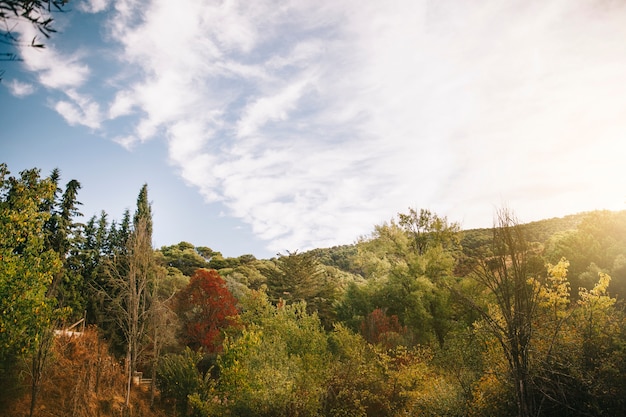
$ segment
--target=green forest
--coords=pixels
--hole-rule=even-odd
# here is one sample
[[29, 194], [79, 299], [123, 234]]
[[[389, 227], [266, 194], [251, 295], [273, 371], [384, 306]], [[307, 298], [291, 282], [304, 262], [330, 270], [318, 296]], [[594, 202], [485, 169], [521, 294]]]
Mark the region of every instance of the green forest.
[[85, 218], [80, 210], [80, 180], [62, 180], [59, 169], [45, 175], [35, 168], [12, 175], [6, 163], [0, 167], [0, 416], [305, 416], [487, 416], [617, 416], [626, 413], [626, 317], [622, 300], [626, 295], [626, 211], [595, 211], [521, 224], [511, 208], [496, 210], [492, 228], [467, 230], [428, 209], [408, 208], [349, 245], [305, 251], [295, 250], [264, 260], [249, 254], [226, 258], [217, 249], [181, 242], [155, 249], [152, 244], [153, 219], [148, 184], [139, 185], [135, 209]]

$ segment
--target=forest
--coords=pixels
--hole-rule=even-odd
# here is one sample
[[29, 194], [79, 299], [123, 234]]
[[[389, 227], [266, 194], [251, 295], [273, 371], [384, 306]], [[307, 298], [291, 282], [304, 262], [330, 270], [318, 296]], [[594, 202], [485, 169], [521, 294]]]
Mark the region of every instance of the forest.
[[5, 163], [0, 168], [0, 416], [195, 416], [447, 416], [617, 416], [626, 413], [626, 317], [622, 300], [626, 294], [626, 211], [594, 211], [522, 224], [509, 207], [495, 211], [493, 228], [467, 230], [427, 209], [407, 208], [350, 245], [304, 251], [295, 250], [265, 260], [246, 253], [233, 259], [212, 248], [181, 242], [155, 249], [152, 244], [152, 216], [148, 184], [139, 185], [135, 210], [84, 218], [80, 211], [80, 181], [63, 181], [58, 169], [45, 176], [36, 167], [13, 175]]

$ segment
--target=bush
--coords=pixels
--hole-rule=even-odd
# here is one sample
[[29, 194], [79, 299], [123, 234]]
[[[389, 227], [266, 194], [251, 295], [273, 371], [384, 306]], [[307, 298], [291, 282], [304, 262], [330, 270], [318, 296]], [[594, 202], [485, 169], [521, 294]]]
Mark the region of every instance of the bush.
[[202, 354], [192, 351], [189, 347], [181, 354], [172, 354], [164, 356], [159, 362], [157, 369], [157, 386], [161, 393], [161, 397], [165, 400], [173, 400], [175, 406], [178, 411], [184, 415], [187, 415], [189, 410], [189, 396], [201, 393], [207, 387], [207, 382], [198, 369], [198, 364], [202, 359]]

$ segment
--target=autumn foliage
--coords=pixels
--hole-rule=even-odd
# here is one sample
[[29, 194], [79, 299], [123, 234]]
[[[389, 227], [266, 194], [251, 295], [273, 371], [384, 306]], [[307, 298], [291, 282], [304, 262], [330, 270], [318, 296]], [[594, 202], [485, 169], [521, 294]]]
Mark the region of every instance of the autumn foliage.
[[191, 278], [189, 284], [177, 294], [177, 309], [182, 322], [182, 337], [186, 344], [194, 349], [202, 348], [209, 352], [217, 352], [221, 350], [222, 334], [222, 329], [234, 324], [238, 314], [235, 298], [226, 287], [226, 283], [220, 276], [216, 270], [198, 269]]
[[387, 348], [391, 348], [399, 344], [402, 337], [406, 332], [406, 328], [401, 325], [397, 315], [386, 316], [384, 309], [378, 308], [371, 312], [363, 321], [360, 328], [361, 334], [367, 341], [373, 344], [379, 344]]
[[[108, 343], [100, 338], [96, 327], [89, 327], [83, 333], [71, 335], [62, 335], [55, 338], [52, 348], [51, 358], [42, 382], [40, 399], [33, 415], [39, 417], [50, 416], [67, 417], [85, 417], [92, 416], [109, 417], [120, 416], [120, 410], [124, 407], [125, 381], [122, 365], [109, 352]], [[13, 395], [5, 401], [0, 410], [1, 416], [24, 417], [29, 416], [30, 398], [28, 368], [18, 362], [19, 370], [24, 376], [24, 381], [18, 378], [14, 379]], [[159, 407], [150, 407], [146, 388], [133, 391], [131, 398], [131, 416], [140, 416], [163, 417], [166, 413]], [[2, 385], [0, 391], [8, 388]]]

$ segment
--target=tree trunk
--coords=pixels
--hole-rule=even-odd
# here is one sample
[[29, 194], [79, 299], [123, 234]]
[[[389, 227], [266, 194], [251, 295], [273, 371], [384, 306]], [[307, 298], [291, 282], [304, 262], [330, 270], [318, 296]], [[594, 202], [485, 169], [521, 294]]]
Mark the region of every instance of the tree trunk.
[[31, 368], [31, 376], [32, 380], [31, 387], [31, 399], [29, 416], [33, 417], [41, 387], [41, 383], [42, 381], [47, 359], [54, 339], [54, 333], [52, 329], [45, 329], [42, 333], [37, 349], [33, 356]]

